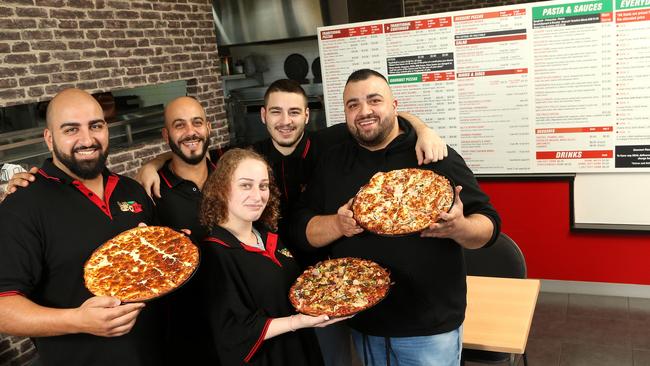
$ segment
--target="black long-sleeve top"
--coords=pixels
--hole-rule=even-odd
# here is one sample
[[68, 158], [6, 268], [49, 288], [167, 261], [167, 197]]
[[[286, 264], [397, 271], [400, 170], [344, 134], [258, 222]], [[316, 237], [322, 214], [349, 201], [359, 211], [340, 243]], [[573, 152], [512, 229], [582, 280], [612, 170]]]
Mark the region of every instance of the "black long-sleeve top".
[[[461, 246], [451, 239], [421, 238], [419, 234], [397, 237], [379, 236], [366, 232], [350, 237], [342, 237], [329, 245], [333, 257], [357, 257], [373, 260], [389, 269], [394, 283], [387, 297], [376, 306], [361, 313], [349, 320], [350, 326], [364, 333], [379, 336], [419, 336], [443, 333], [457, 328], [463, 323], [466, 304], [466, 272]], [[335, 214], [339, 208], [355, 195], [360, 187], [368, 182], [376, 172], [419, 167], [413, 151], [416, 141], [415, 133], [409, 125], [400, 119], [399, 126], [402, 132], [386, 148], [372, 152], [351, 141], [346, 141], [334, 146], [322, 155], [311, 180], [292, 218], [292, 235], [295, 242], [304, 247], [309, 247], [305, 232], [307, 224], [314, 216]], [[460, 197], [464, 205], [464, 215], [483, 214], [495, 224], [492, 236], [486, 245], [491, 245], [500, 231], [500, 218], [479, 186], [472, 172], [454, 149], [449, 148], [449, 156], [442, 161], [421, 166], [419, 168], [434, 170], [452, 179], [456, 184], [463, 187]]]
[[289, 288], [301, 272], [291, 254], [278, 239], [276, 234], [259, 229], [265, 245], [264, 251], [243, 244], [227, 230], [217, 226], [203, 242], [201, 248], [202, 261], [198, 276], [204, 299], [202, 303], [207, 314], [206, 318], [214, 332], [214, 338], [221, 364], [225, 366], [246, 364], [257, 365], [290, 365], [321, 366], [323, 361], [315, 334], [312, 329], [303, 329], [286, 333], [264, 340], [265, 335], [272, 319], [288, 316], [295, 313], [288, 299]]

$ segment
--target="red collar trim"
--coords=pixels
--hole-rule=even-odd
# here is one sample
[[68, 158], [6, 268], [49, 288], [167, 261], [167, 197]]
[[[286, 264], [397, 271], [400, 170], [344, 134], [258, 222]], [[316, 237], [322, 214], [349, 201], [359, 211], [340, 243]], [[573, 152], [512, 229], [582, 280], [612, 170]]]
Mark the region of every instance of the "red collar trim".
[[161, 170], [160, 169], [159, 173], [161, 177], [162, 177], [166, 184], [167, 184], [168, 188], [172, 188], [172, 186], [168, 179], [167, 178], [164, 174], [165, 173]]
[[115, 175], [110, 175], [107, 180], [107, 182], [104, 191], [104, 202], [94, 193], [78, 180], [75, 180], [71, 183], [90, 200], [94, 204], [105, 214], [112, 220], [112, 215], [110, 211], [110, 198], [119, 180], [119, 177]]
[[44, 177], [48, 179], [56, 181], [60, 183], [61, 181], [59, 178], [48, 175], [43, 169], [39, 169], [37, 173]]
[[[208, 159], [207, 158], [209, 165], [210, 167], [211, 165], [212, 169], [216, 169], [217, 165], [218, 164], [215, 164], [212, 160]], [[221, 157], [221, 154], [220, 155]]]
[[212, 237], [208, 237], [204, 238], [204, 241], [207, 241], [216, 243], [226, 247], [230, 247], [230, 245], [229, 245], [223, 241], [219, 239]]
[[258, 248], [250, 246], [244, 243], [240, 243], [243, 249], [250, 252], [258, 253], [271, 260], [280, 267], [282, 267], [281, 263], [278, 260], [275, 255], [275, 252], [277, 247], [278, 235], [274, 233], [269, 232], [267, 235], [266, 245], [264, 251]]
[[311, 143], [310, 139], [308, 138], [306, 142], [306, 145], [301, 155], [301, 158], [304, 159], [305, 159], [309, 151]]

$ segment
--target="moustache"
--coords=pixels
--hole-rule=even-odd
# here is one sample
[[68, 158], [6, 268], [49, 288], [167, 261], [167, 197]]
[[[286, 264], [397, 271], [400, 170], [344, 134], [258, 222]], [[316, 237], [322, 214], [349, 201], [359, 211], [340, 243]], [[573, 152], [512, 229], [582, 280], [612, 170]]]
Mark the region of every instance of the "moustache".
[[358, 121], [371, 118], [375, 119], [379, 119], [379, 116], [374, 113], [371, 113], [366, 115], [360, 116], [358, 116], [355, 120], [355, 122], [359, 122]]
[[193, 135], [186, 137], [178, 141], [178, 145], [179, 144], [190, 141], [200, 141], [205, 142], [206, 139], [198, 135]]
[[87, 149], [96, 149], [101, 150], [101, 145], [97, 144], [92, 144], [94, 145], [87, 146], [83, 146], [77, 147], [73, 149], [73, 153], [79, 152], [79, 151]]

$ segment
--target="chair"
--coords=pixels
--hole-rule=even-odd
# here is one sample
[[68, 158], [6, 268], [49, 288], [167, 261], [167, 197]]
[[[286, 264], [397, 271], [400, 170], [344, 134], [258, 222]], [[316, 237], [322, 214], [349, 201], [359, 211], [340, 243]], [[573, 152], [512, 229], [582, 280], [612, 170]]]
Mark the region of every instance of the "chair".
[[[502, 232], [494, 243], [490, 247], [472, 250], [473, 249], [464, 249], [465, 261], [468, 275], [511, 278], [527, 278], [527, 272], [525, 260], [522, 252], [515, 242], [508, 236]], [[462, 365], [466, 361], [489, 364], [496, 364], [508, 362], [510, 365], [514, 365], [515, 358], [515, 354], [477, 350], [463, 349], [462, 354]], [[527, 366], [527, 359], [525, 351], [522, 355], [524, 366]]]

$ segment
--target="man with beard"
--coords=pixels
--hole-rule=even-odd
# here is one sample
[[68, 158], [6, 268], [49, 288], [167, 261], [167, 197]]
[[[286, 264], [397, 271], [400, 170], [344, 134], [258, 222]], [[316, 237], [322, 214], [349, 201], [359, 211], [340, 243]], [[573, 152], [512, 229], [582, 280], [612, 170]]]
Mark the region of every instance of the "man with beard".
[[[203, 108], [196, 99], [189, 97], [180, 97], [171, 101], [166, 107], [164, 113], [164, 126], [162, 130], [163, 139], [168, 143], [172, 152], [170, 157], [156, 173], [164, 183], [160, 186], [160, 195], [154, 197], [158, 218], [162, 224], [176, 229], [189, 228], [191, 232], [190, 237], [196, 244], [207, 235], [207, 230], [201, 226], [198, 219], [199, 205], [201, 198], [201, 190], [215, 164], [207, 158], [210, 128]], [[170, 365], [219, 365], [216, 350], [207, 322], [197, 308], [201, 297], [197, 281], [193, 280], [187, 282], [183, 287], [168, 296], [168, 323], [167, 340]], [[202, 352], [191, 352], [190, 349], [200, 349]]]
[[109, 142], [108, 127], [101, 107], [93, 97], [79, 89], [67, 89], [57, 94], [48, 105], [44, 135], [45, 141], [53, 156], [45, 162], [30, 187], [8, 196], [0, 206], [0, 333], [32, 337], [43, 364], [54, 365], [158, 365], [162, 362], [160, 348], [162, 344], [161, 319], [156, 302], [123, 304], [116, 298], [92, 296], [84, 286], [83, 275], [84, 263], [98, 246], [123, 231], [154, 219], [153, 206], [145, 191], [133, 180], [112, 173], [105, 168]]
[[[337, 125], [311, 134], [304, 129], [309, 120], [309, 111], [306, 94], [298, 82], [287, 79], [279, 79], [269, 86], [264, 97], [264, 106], [260, 111], [261, 120], [266, 126], [271, 137], [255, 143], [251, 147], [266, 158], [273, 170], [275, 181], [281, 193], [281, 217], [278, 231], [283, 237], [291, 210], [312, 174], [317, 158], [324, 147], [351, 138], [344, 124]], [[154, 198], [159, 208], [158, 212], [162, 222], [180, 222], [195, 232], [194, 238], [202, 238], [204, 231], [197, 226], [196, 214], [202, 186], [212, 162], [216, 162], [225, 151], [218, 149], [209, 151], [209, 160], [205, 160], [206, 154], [197, 154], [206, 149], [209, 131], [207, 125], [189, 127], [189, 116], [201, 116], [201, 120], [205, 121], [205, 115], [198, 102], [193, 101], [193, 109], [180, 107], [179, 99], [189, 103], [191, 98], [183, 97], [171, 102], [166, 108], [166, 124], [163, 134], [173, 153], [166, 153], [143, 166], [137, 178]], [[413, 155], [421, 161], [436, 161], [446, 156], [446, 144], [414, 116], [406, 114], [409, 123], [417, 127], [417, 133], [422, 136]], [[175, 190], [183, 179], [194, 183], [185, 190], [184, 197], [195, 197], [186, 201], [184, 206], [180, 200], [169, 199], [170, 193]], [[313, 264], [315, 257], [311, 253], [296, 252], [297, 259], [301, 265]], [[168, 117], [172, 115], [177, 116], [179, 126], [188, 126], [181, 130], [173, 127]], [[165, 220], [169, 215], [173, 215], [175, 220]], [[190, 159], [194, 159], [195, 165], [190, 164]], [[288, 243], [293, 252], [297, 250]], [[14, 179], [8, 185], [13, 186]], [[176, 168], [183, 167], [182, 172]]]
[[449, 148], [449, 156], [443, 160], [419, 168], [434, 170], [456, 182], [456, 198], [451, 211], [440, 215], [441, 221], [433, 224], [418, 236], [414, 235], [392, 237], [363, 233], [350, 210], [351, 198], [376, 172], [419, 167], [412, 153], [415, 138], [412, 128], [397, 116], [397, 103], [384, 76], [372, 70], [362, 69], [351, 74], [344, 89], [343, 98], [347, 126], [355, 141], [346, 141], [329, 149], [323, 154], [301, 202], [296, 209], [292, 223], [296, 243], [317, 248], [329, 246], [333, 258], [356, 257], [372, 260], [387, 268], [394, 283], [387, 297], [376, 306], [358, 314], [347, 322], [353, 329], [353, 339], [360, 357], [369, 365], [397, 364], [402, 365], [450, 366], [459, 364], [462, 345], [462, 327], [466, 304], [465, 266], [461, 248], [478, 248], [493, 243], [499, 232], [500, 222], [499, 217], [463, 160], [453, 149]]

